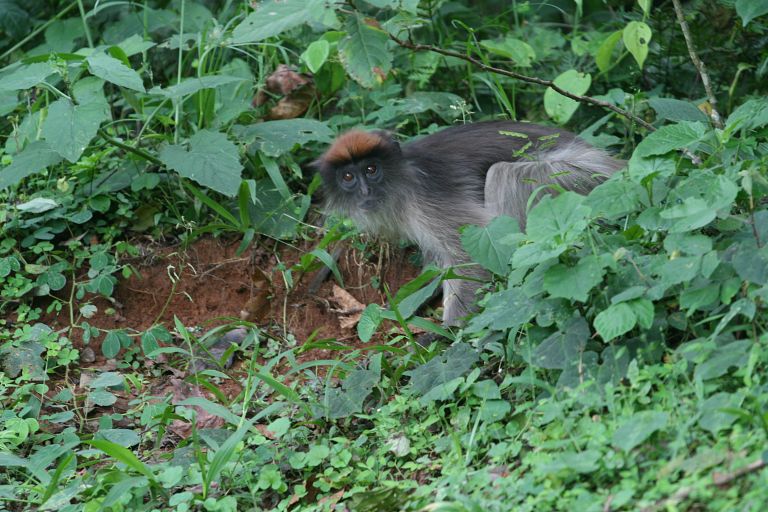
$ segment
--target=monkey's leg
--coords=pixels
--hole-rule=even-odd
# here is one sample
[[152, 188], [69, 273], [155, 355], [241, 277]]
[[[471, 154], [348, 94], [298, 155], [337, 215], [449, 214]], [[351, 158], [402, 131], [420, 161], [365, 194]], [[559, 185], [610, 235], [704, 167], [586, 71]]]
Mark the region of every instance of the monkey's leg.
[[[595, 187], [616, 171], [624, 166], [624, 162], [613, 158], [608, 154], [581, 141], [576, 141], [563, 147], [556, 147], [534, 155], [537, 160], [506, 162], [499, 162], [490, 167], [486, 177], [485, 188], [485, 206], [493, 216], [504, 214], [515, 218], [519, 221], [521, 229], [525, 228], [527, 203], [534, 189], [543, 185], [556, 184], [565, 189], [586, 195]], [[550, 189], [547, 193], [555, 192]]]

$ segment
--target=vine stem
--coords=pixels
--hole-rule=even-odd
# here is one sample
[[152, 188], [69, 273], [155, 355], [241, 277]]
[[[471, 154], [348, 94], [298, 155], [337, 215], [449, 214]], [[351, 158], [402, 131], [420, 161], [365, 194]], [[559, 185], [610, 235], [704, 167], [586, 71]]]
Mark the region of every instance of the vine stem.
[[485, 64], [469, 54], [465, 54], [428, 45], [418, 44], [400, 39], [389, 33], [390, 39], [400, 46], [415, 51], [428, 51], [451, 57], [457, 58], [466, 61], [483, 70], [513, 78], [525, 82], [552, 88], [556, 92], [564, 96], [579, 102], [594, 105], [611, 111], [641, 126], [651, 132], [655, 131], [654, 127], [643, 119], [632, 113], [607, 102], [588, 96], [578, 95], [565, 90], [553, 83], [553, 81], [525, 75], [515, 72]]
[[683, 9], [679, 0], [672, 0], [677, 19], [684, 37], [691, 60], [696, 68], [701, 79], [711, 108], [710, 117], [715, 127], [722, 129], [723, 127], [722, 119], [717, 109], [717, 100], [712, 88], [710, 79], [704, 63], [699, 57], [695, 49], [688, 25], [686, 21]]
[[107, 142], [125, 151], [133, 154], [141, 158], [154, 164], [162, 166], [163, 164], [158, 158], [143, 150], [124, 143], [112, 137], [107, 133], [103, 129], [99, 128], [97, 133]]

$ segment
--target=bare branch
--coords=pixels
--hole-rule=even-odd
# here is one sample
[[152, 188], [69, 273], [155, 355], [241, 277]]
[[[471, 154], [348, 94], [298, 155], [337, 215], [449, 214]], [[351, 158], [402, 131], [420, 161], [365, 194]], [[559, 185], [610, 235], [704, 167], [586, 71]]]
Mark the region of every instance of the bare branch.
[[715, 127], [719, 128], [723, 128], [722, 119], [717, 109], [717, 100], [712, 89], [711, 82], [704, 63], [698, 56], [694, 47], [689, 28], [685, 19], [684, 12], [679, 0], [672, 0], [677, 19], [685, 40], [691, 60], [695, 66], [701, 78], [711, 109], [710, 116]]
[[612, 111], [622, 116], [652, 132], [656, 129], [649, 123], [632, 113], [607, 102], [588, 96], [574, 94], [563, 89], [549, 80], [528, 76], [515, 72], [487, 65], [470, 55], [429, 45], [419, 44], [402, 40], [390, 34], [390, 38], [401, 47], [417, 51], [428, 51], [451, 57], [457, 58], [466, 61], [483, 70], [513, 78], [521, 81], [551, 88], [560, 94], [576, 101], [601, 107]]

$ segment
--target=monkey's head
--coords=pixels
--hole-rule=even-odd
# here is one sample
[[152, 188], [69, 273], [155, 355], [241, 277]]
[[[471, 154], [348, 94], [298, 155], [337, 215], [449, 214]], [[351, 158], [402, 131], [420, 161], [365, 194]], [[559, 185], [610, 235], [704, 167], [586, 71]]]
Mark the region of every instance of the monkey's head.
[[369, 132], [355, 130], [343, 133], [313, 165], [320, 172], [323, 182], [323, 190], [327, 209], [350, 217], [367, 230], [376, 233], [386, 232], [386, 221], [391, 222], [401, 214], [397, 210], [398, 204], [402, 205], [405, 198], [402, 194], [409, 179], [409, 172], [398, 143], [388, 133], [380, 131]]

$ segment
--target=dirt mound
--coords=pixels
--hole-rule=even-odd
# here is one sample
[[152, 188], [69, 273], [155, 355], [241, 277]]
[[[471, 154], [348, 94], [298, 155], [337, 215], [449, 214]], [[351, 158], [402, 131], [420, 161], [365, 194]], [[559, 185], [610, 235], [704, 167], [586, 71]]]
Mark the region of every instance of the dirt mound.
[[[113, 303], [100, 297], [93, 300], [99, 312], [87, 321], [99, 329], [126, 329], [139, 333], [158, 323], [173, 331], [175, 315], [187, 327], [200, 327], [205, 330], [237, 318], [243, 318], [286, 336], [291, 333], [301, 344], [314, 333], [314, 339], [333, 338], [353, 347], [359, 344], [350, 314], [339, 301], [339, 288], [332, 277], [310, 291], [315, 272], [304, 275], [291, 268], [303, 254], [313, 249], [315, 245], [309, 241], [298, 247], [267, 241], [253, 245], [241, 255], [236, 254], [240, 240], [203, 238], [186, 247], [141, 247], [143, 255], [125, 262], [134, 269], [134, 275], [117, 283]], [[393, 291], [420, 273], [404, 251], [384, 248], [376, 254], [366, 256], [347, 245], [340, 248], [338, 264], [346, 292], [361, 304], [386, 303], [384, 284]], [[68, 314], [44, 319], [55, 328], [68, 327]], [[82, 348], [76, 329], [73, 333], [75, 345]]]

